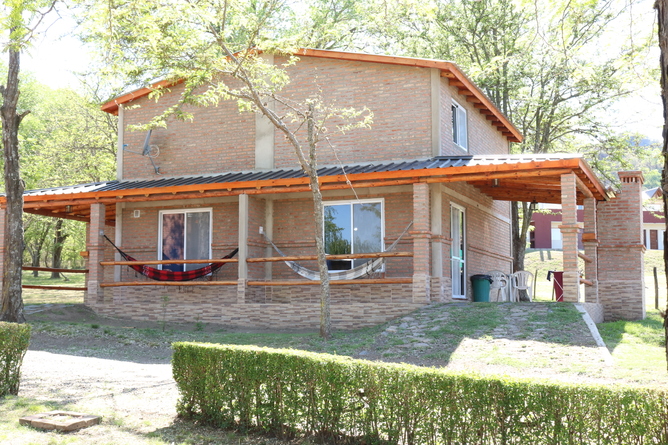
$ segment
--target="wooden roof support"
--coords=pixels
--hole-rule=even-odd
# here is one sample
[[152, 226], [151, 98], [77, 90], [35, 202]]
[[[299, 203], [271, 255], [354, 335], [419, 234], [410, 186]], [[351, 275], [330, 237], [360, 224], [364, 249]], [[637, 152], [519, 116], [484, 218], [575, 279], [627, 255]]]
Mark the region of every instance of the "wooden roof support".
[[594, 198], [594, 196], [592, 192], [591, 191], [577, 175], [575, 175], [576, 186], [579, 192], [583, 194], [586, 198]]

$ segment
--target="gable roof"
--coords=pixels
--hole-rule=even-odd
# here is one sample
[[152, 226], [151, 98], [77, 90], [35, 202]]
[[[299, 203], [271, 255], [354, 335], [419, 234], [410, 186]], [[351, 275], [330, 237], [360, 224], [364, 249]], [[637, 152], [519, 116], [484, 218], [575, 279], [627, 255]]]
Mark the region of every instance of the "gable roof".
[[[579, 179], [578, 202], [588, 195], [602, 201], [608, 199], [608, 194], [580, 155], [494, 155], [490, 156], [444, 156], [427, 159], [320, 167], [319, 173], [322, 190], [345, 190], [352, 186], [358, 188], [405, 185], [421, 182], [432, 183], [467, 182], [494, 199], [503, 200], [556, 203], [561, 203], [561, 174], [574, 172]], [[91, 203], [103, 203], [161, 201], [180, 199], [192, 199], [247, 194], [264, 195], [282, 193], [306, 192], [310, 191], [308, 178], [299, 168], [235, 172], [213, 175], [188, 176], [142, 180], [119, 180], [29, 191], [24, 192], [24, 212], [88, 221]], [[107, 220], [112, 226], [115, 219], [115, 205], [107, 205]], [[0, 195], [0, 204], [4, 204], [5, 197]]]
[[[476, 85], [463, 73], [455, 63], [441, 60], [394, 56], [359, 53], [312, 49], [301, 49], [295, 52], [295, 56], [302, 56], [352, 61], [439, 69], [441, 77], [447, 78], [450, 85], [456, 87], [463, 96], [482, 114], [511, 142], [522, 142], [523, 136], [508, 119]], [[141, 88], [111, 100], [101, 106], [102, 111], [117, 115], [119, 106], [150, 94], [154, 90], [171, 86], [176, 83], [164, 80], [155, 83], [148, 87]]]

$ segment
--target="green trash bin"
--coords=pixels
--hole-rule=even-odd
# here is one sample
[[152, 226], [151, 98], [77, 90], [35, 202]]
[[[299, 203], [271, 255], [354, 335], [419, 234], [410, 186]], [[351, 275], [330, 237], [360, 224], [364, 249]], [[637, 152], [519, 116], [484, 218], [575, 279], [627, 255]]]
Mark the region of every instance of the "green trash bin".
[[482, 274], [479, 274], [471, 276], [473, 299], [474, 302], [489, 302], [490, 286], [492, 280], [491, 276]]

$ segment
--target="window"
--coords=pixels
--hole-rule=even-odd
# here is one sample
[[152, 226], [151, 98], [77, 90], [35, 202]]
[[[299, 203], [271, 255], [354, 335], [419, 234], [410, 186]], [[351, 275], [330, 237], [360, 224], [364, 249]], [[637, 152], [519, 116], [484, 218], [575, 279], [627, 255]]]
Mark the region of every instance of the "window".
[[458, 146], [465, 150], [468, 150], [467, 125], [467, 110], [455, 102], [452, 103], [452, 118], [453, 140]]
[[[350, 254], [380, 252], [384, 250], [383, 237], [383, 201], [332, 202], [324, 204], [324, 230], [325, 252], [329, 254]], [[346, 270], [356, 267], [370, 260], [368, 259], [357, 259], [355, 260], [340, 260], [328, 261], [329, 270]]]
[[[160, 211], [159, 216], [159, 260], [180, 260], [211, 259], [211, 209], [194, 209], [190, 210]], [[161, 267], [173, 271], [185, 271], [200, 268], [203, 264], [168, 264]]]

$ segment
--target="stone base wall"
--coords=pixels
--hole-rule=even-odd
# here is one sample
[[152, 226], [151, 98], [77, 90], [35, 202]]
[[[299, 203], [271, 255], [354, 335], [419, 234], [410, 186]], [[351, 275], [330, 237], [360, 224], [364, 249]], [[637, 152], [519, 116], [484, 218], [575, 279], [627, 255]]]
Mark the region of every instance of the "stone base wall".
[[599, 286], [599, 292], [602, 297], [601, 300], [605, 309], [604, 315], [605, 321], [626, 320], [635, 320], [644, 319], [646, 315], [644, 293], [644, 284], [636, 280], [625, 280], [606, 280], [601, 282]]
[[[247, 327], [251, 326], [272, 329], [301, 329], [318, 330], [320, 320], [320, 304], [310, 303], [312, 304], [291, 304], [287, 305], [273, 304], [254, 304], [234, 305], [223, 308], [221, 322], [226, 325]], [[402, 304], [386, 303], [353, 303], [344, 305], [340, 304], [334, 304], [330, 307], [330, 311], [333, 329], [340, 330], [350, 330], [377, 325], [409, 313], [423, 306], [419, 304], [406, 303]]]
[[[103, 298], [92, 301], [86, 298], [86, 304], [96, 312], [104, 315], [142, 321], [199, 322], [254, 328], [285, 329], [319, 329], [320, 314], [319, 286], [247, 286], [246, 303], [238, 303], [238, 286], [147, 286], [143, 287], [129, 287], [103, 288]], [[336, 285], [331, 287], [331, 315], [333, 328], [341, 330], [355, 329], [376, 325], [409, 313], [423, 306], [412, 302], [412, 284], [370, 284], [363, 287], [350, 285]]]
[[594, 322], [595, 323], [601, 323], [605, 321], [604, 314], [604, 307], [602, 304], [594, 303], [588, 303], [582, 302], [584, 303], [579, 303], [587, 312]]

